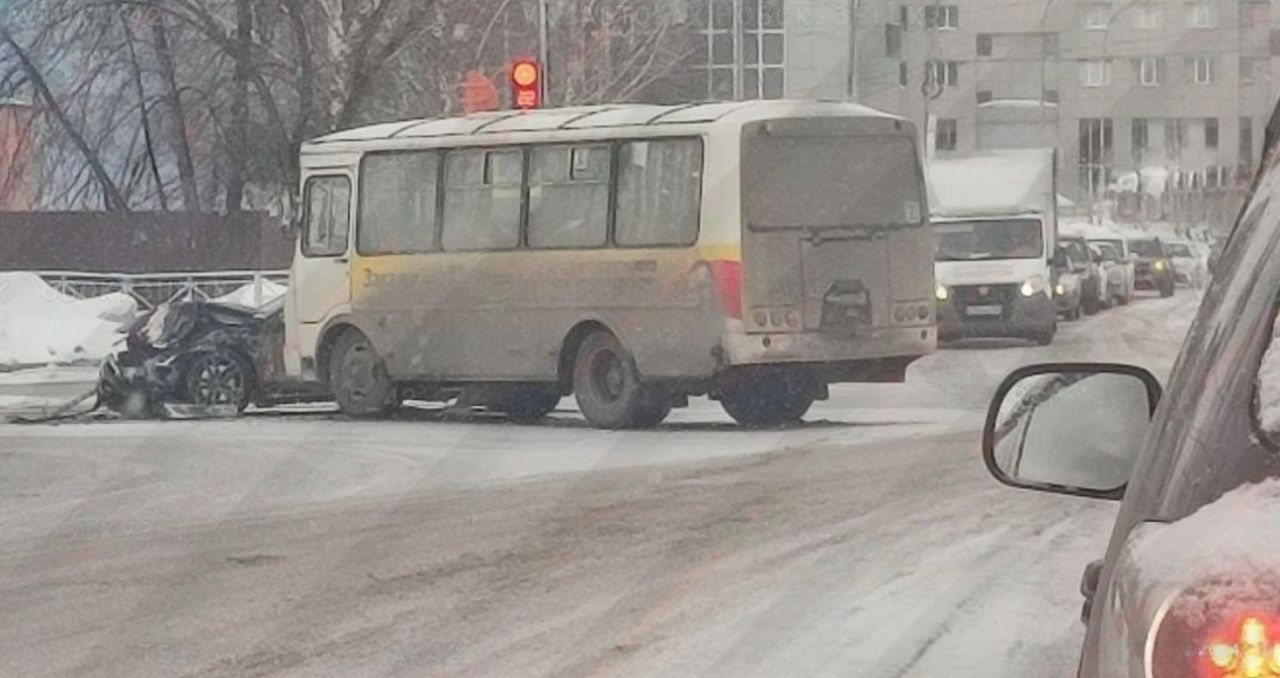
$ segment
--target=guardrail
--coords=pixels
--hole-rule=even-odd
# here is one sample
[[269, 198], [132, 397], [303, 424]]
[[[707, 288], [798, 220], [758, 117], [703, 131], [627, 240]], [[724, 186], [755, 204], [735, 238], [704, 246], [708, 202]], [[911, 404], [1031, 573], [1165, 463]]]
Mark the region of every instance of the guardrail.
[[209, 301], [249, 285], [253, 286], [255, 306], [261, 306], [265, 299], [264, 288], [266, 281], [287, 286], [289, 271], [229, 271], [186, 273], [116, 274], [57, 271], [35, 271], [50, 286], [64, 294], [79, 298], [89, 298], [111, 293], [124, 293], [135, 299], [143, 308], [150, 309], [164, 303], [178, 300], [191, 301]]

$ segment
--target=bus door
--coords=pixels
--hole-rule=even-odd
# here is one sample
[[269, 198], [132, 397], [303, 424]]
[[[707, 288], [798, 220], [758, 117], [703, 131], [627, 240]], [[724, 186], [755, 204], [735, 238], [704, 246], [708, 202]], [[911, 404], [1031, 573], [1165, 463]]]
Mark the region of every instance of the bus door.
[[[745, 297], [748, 329], [756, 331], [828, 331], [856, 335], [860, 330], [891, 325], [895, 294], [905, 293], [925, 301], [931, 290], [894, 290], [894, 268], [914, 275], [925, 272], [920, 282], [902, 281], [905, 287], [930, 286], [931, 246], [913, 227], [923, 224], [923, 191], [918, 161], [911, 137], [893, 128], [893, 121], [819, 119], [771, 122], [744, 133], [743, 178]], [[780, 305], [801, 308], [799, 327], [759, 326], [756, 320], [766, 318], [772, 324], [774, 307]], [[903, 231], [909, 230], [923, 244], [920, 249], [902, 245]]]
[[351, 289], [349, 267], [349, 254], [351, 238], [353, 180], [347, 172], [313, 174], [307, 181], [304, 188], [303, 215], [299, 252], [291, 272], [290, 289], [297, 321], [304, 323], [322, 323], [333, 310], [350, 302]]

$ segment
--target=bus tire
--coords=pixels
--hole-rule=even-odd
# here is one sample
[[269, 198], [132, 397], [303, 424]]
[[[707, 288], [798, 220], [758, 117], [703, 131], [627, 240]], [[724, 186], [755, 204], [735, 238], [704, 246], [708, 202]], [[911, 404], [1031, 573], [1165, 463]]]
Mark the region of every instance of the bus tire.
[[757, 369], [745, 369], [732, 375], [720, 388], [719, 399], [722, 407], [728, 415], [741, 425], [754, 428], [779, 426], [801, 422], [817, 398], [818, 389], [814, 377], [780, 369], [761, 368]]
[[660, 423], [669, 413], [671, 405], [669, 396], [664, 399], [661, 388], [642, 381], [633, 357], [611, 333], [597, 330], [588, 335], [580, 345], [574, 362], [573, 389], [578, 405], [588, 422], [597, 428], [615, 430], [653, 427]]
[[510, 390], [503, 398], [499, 407], [510, 420], [520, 423], [533, 423], [541, 420], [554, 411], [561, 401], [561, 396], [554, 385], [546, 386], [531, 386], [518, 386]]
[[357, 331], [348, 330], [336, 342], [332, 351], [329, 371], [330, 385], [341, 413], [358, 418], [372, 418], [387, 415], [397, 404], [397, 389], [387, 373], [384, 363], [366, 336]]

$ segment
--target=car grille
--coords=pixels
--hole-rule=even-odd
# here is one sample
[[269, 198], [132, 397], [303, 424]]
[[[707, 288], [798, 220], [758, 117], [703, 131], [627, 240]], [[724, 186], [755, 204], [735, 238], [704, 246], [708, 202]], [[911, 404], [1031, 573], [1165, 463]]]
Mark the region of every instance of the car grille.
[[[957, 286], [953, 288], [955, 310], [960, 317], [966, 320], [980, 321], [985, 320], [1009, 320], [1018, 292], [1018, 285], [1003, 285]], [[974, 315], [969, 312], [969, 307], [1001, 306], [1001, 314], [997, 316], [986, 316]]]

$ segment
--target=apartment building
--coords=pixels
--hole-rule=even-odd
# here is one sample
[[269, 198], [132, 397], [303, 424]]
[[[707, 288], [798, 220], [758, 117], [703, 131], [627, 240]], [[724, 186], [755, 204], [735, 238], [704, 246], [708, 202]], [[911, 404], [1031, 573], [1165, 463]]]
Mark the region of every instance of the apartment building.
[[943, 0], [936, 2], [887, 0], [689, 0], [688, 22], [697, 36], [688, 79], [679, 96], [712, 99], [794, 97], [854, 100], [916, 120], [931, 153], [946, 154], [979, 150], [1054, 145], [1060, 149], [1062, 190], [1070, 196], [1088, 200], [1121, 174], [1141, 168], [1157, 168], [1185, 174], [1191, 182], [1220, 182], [1256, 161], [1266, 121], [1280, 87], [1280, 38], [1273, 38], [1273, 14], [1269, 0]]

